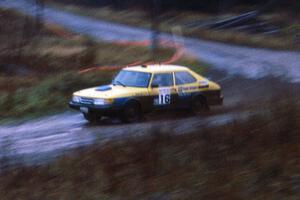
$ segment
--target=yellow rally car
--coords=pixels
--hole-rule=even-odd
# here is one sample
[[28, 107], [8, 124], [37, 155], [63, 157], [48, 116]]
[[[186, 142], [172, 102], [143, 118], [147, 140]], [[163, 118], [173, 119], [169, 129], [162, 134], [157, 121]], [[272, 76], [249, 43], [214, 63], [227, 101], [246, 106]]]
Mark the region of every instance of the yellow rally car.
[[203, 77], [186, 67], [173, 65], [146, 65], [138, 66], [123, 68], [114, 79], [110, 85], [101, 86], [82, 90], [74, 93], [69, 105], [72, 109], [80, 110], [88, 121], [93, 122], [97, 121], [103, 116], [117, 116], [126, 122], [133, 122], [139, 120], [143, 114], [158, 109], [169, 109], [188, 108], [194, 111], [198, 111], [203, 109], [207, 109], [209, 105], [220, 105], [224, 102], [221, 93], [221, 89], [219, 85]]

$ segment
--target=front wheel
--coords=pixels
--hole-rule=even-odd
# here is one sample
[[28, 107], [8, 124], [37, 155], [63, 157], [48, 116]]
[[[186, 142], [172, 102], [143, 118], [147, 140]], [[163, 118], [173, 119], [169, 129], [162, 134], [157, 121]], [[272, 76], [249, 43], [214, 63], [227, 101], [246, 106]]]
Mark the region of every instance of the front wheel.
[[136, 122], [141, 120], [142, 116], [142, 114], [140, 106], [138, 103], [131, 103], [127, 105], [126, 105], [122, 113], [122, 114], [121, 118], [123, 122], [130, 123]]
[[101, 115], [94, 113], [84, 113], [83, 115], [85, 119], [91, 123], [96, 123], [100, 121], [101, 119]]

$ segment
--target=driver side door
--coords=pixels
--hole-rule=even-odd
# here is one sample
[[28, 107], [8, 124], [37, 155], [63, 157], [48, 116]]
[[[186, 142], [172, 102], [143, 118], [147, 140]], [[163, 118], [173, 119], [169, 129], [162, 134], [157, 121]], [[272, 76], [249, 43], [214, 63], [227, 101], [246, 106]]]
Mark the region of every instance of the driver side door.
[[152, 83], [151, 81], [149, 92], [152, 98], [153, 106], [154, 109], [167, 109], [174, 108], [175, 102], [174, 102], [176, 94], [176, 89], [174, 83], [174, 76], [172, 72], [167, 72], [169, 73], [155, 73], [153, 74]]

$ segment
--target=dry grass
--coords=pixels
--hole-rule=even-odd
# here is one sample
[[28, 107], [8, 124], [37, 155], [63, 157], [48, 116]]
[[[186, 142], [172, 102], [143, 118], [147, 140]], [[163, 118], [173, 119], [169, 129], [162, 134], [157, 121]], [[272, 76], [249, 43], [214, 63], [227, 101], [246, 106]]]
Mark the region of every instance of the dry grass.
[[[259, 17], [264, 20], [267, 20], [277, 25], [282, 28], [279, 34], [273, 36], [258, 34], [250, 34], [243, 32], [228, 30], [217, 31], [198, 28], [188, 28], [186, 27], [182, 28], [182, 33], [187, 36], [222, 42], [248, 46], [266, 48], [284, 50], [300, 50], [299, 37], [299, 30], [295, 31], [293, 27], [299, 27], [299, 23], [298, 16], [290, 16], [290, 14], [284, 13], [275, 13], [271, 14], [266, 14]], [[132, 11], [122, 10], [118, 10], [107, 7], [101, 8], [94, 8], [75, 5], [67, 5], [50, 0], [50, 4], [60, 9], [91, 17], [134, 26], [149, 28], [152, 26], [148, 16], [145, 12], [137, 10]], [[172, 11], [171, 12], [165, 13], [161, 16], [161, 30], [165, 32], [172, 32], [173, 28], [176, 27], [181, 26], [192, 21], [201, 21], [206, 22], [212, 20], [216, 20], [216, 16], [195, 12], [188, 12], [180, 13]], [[229, 13], [229, 14], [218, 16], [219, 18], [228, 17], [234, 15]]]
[[[38, 30], [34, 20], [9, 10], [0, 10], [1, 19], [0, 24], [1, 31], [0, 36], [0, 74], [2, 66], [11, 65], [21, 65], [41, 75], [51, 72], [60, 72], [80, 69], [84, 67], [99, 66], [112, 66], [124, 65], [138, 61], [145, 62], [151, 59], [150, 49], [146, 47], [127, 46], [102, 42], [96, 42], [89, 38], [78, 36], [67, 39], [59, 37], [55, 35], [47, 29], [42, 28]], [[169, 49], [160, 49], [157, 55], [157, 60], [164, 60], [168, 58], [173, 54], [173, 50]]]
[[226, 31], [219, 31], [200, 29], [191, 29], [186, 31], [185, 33], [187, 36], [204, 38], [208, 40], [217, 41], [226, 43], [229, 42], [233, 44], [249, 46], [253, 47], [268, 48], [278, 50], [300, 50], [300, 45], [294, 41], [294, 36], [293, 38], [290, 34], [289, 36], [291, 37], [283, 37], [279, 36], [277, 37], [273, 37], [256, 34], [257, 35], [252, 35], [242, 32], [236, 32], [228, 30]]
[[203, 127], [198, 131], [184, 135], [172, 136], [172, 130], [164, 132], [154, 128], [149, 135], [118, 142], [111, 142], [101, 147], [97, 147], [75, 151], [71, 156], [66, 156], [53, 163], [38, 167], [22, 167], [7, 172], [0, 176], [0, 194], [2, 200], [15, 199], [134, 199], [254, 199], [299, 199], [300, 149], [300, 138], [298, 133], [300, 121], [299, 109], [294, 104], [290, 103], [270, 109], [273, 113], [270, 117], [262, 116], [256, 116], [248, 121], [241, 123], [236, 122], [222, 127], [210, 128]]

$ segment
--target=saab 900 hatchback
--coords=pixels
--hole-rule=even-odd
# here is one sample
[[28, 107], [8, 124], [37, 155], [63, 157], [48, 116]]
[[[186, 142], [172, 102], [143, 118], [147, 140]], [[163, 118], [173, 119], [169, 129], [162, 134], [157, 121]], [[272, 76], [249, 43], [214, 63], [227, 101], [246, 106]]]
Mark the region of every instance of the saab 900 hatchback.
[[137, 121], [141, 118], [143, 114], [148, 113], [154, 110], [164, 110], [186, 108], [196, 112], [205, 109], [213, 105], [222, 105], [223, 101], [223, 97], [221, 94], [221, 88], [217, 83], [210, 81], [186, 67], [173, 65], [153, 65], [145, 66], [141, 66], [127, 67], [122, 69], [113, 80], [111, 84], [82, 90], [74, 93], [72, 100], [68, 103], [71, 108], [81, 111], [86, 119], [91, 122], [99, 121], [104, 116], [118, 116], [125, 122], [132, 122]]

